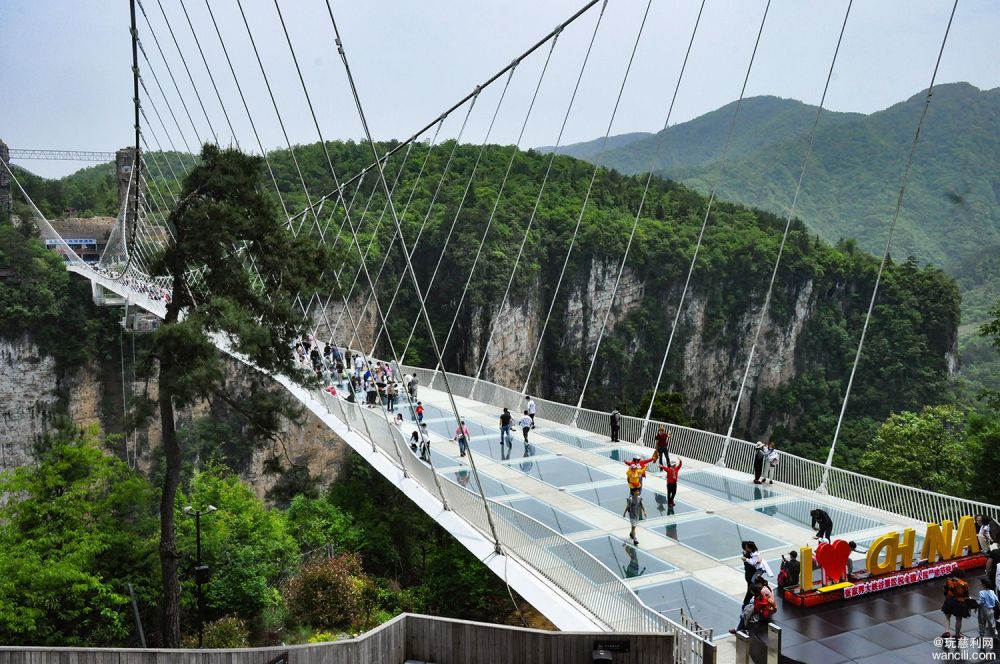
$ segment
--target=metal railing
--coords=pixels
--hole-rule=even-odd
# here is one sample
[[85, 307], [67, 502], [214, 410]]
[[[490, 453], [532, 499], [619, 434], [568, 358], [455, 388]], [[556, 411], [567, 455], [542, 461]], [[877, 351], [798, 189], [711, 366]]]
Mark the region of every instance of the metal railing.
[[412, 453], [401, 431], [386, 419], [381, 409], [370, 409], [356, 403], [349, 403], [322, 390], [314, 390], [312, 395], [330, 414], [348, 425], [381, 452], [388, 461], [441, 500], [443, 505], [486, 536], [491, 538], [486, 509], [490, 513], [505, 555], [514, 555], [585, 609], [596, 621], [610, 631], [666, 632], [675, 635], [674, 661], [680, 664], [707, 664], [715, 661], [716, 646], [711, 643], [711, 632], [695, 631], [664, 616], [644, 604], [617, 574], [575, 544], [545, 525], [507, 505], [488, 500], [484, 503], [479, 495], [441, 476], [429, 465]]
[[[826, 489], [828, 496], [859, 504], [891, 514], [925, 522], [938, 522], [946, 518], [955, 521], [961, 516], [983, 514], [1000, 520], [1000, 506], [939, 494], [833, 467], [827, 469], [824, 464], [782, 451], [774, 480], [814, 492], [820, 487], [825, 472], [827, 476]], [[724, 435], [652, 420], [644, 429], [642, 418], [621, 415], [619, 439], [652, 448], [658, 425], [663, 424], [671, 434], [670, 449], [678, 455], [709, 463], [722, 462], [728, 468], [747, 473], [753, 473], [754, 446], [750, 441], [730, 437], [728, 447]], [[610, 414], [534, 397], [537, 407], [537, 418], [604, 435], [610, 434]], [[525, 397], [522, 393], [481, 379], [477, 381], [448, 371], [448, 380], [454, 394], [501, 408], [506, 407], [517, 413]], [[404, 365], [401, 371], [417, 374], [422, 385], [443, 388], [443, 383], [435, 370]]]

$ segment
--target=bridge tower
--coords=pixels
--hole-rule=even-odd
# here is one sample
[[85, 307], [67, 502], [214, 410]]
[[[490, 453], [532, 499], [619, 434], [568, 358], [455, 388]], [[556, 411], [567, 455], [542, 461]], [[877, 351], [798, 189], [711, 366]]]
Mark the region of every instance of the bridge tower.
[[[9, 223], [11, 219], [12, 215], [11, 180], [6, 168], [0, 168], [0, 223]], [[5, 166], [9, 167], [9, 149], [5, 142], [0, 139], [0, 160]]]
[[[130, 243], [132, 236], [132, 230], [136, 221], [136, 189], [130, 189], [130, 180], [136, 165], [136, 147], [126, 147], [116, 151], [116, 169], [118, 190], [119, 210], [123, 205], [127, 205], [125, 220], [124, 233], [122, 240]], [[140, 183], [132, 182], [132, 187], [138, 187]]]

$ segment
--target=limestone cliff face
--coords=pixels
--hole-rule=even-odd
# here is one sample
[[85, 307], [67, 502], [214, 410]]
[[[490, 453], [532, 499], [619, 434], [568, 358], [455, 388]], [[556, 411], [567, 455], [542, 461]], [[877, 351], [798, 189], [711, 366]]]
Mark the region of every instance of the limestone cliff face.
[[[122, 407], [120, 370], [117, 366], [86, 365], [60, 377], [52, 357], [41, 353], [28, 337], [0, 340], [0, 469], [33, 463], [33, 444], [37, 437], [49, 431], [57, 414], [64, 414], [80, 425], [99, 424], [105, 432], [120, 432]], [[270, 449], [258, 450], [245, 460], [243, 475], [261, 497], [280, 480], [281, 474], [265, 472], [266, 460], [277, 455], [287, 468], [290, 463], [306, 467], [322, 486], [328, 485], [337, 475], [346, 458], [348, 448], [316, 418], [307, 413], [302, 423], [287, 422], [278, 442]], [[150, 472], [160, 439], [158, 420], [154, 417], [148, 426], [134, 433], [129, 440], [129, 455], [137, 452], [136, 461], [139, 471]], [[239, 386], [249, 384], [250, 368], [231, 360], [229, 378]], [[182, 426], [194, 418], [209, 415], [209, 404], [202, 403], [189, 410], [178, 413], [178, 424]], [[126, 449], [123, 441], [114, 452], [125, 459]], [[137, 384], [131, 387], [136, 392], [143, 387]]]

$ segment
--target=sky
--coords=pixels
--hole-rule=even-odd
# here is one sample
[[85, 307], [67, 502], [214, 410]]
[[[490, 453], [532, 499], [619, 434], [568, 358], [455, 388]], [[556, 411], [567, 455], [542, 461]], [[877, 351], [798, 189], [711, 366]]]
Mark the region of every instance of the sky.
[[[506, 77], [481, 92], [462, 129], [468, 105], [442, 122], [441, 137], [461, 137], [463, 142], [515, 144], [523, 124], [522, 147], [571, 143], [611, 134], [662, 129], [700, 3], [696, 0], [653, 0], [639, 36], [647, 1], [609, 0], [602, 16], [600, 2], [560, 34], [542, 79], [548, 44], [518, 64], [501, 99]], [[582, 0], [357, 0], [330, 2], [370, 128], [376, 139], [407, 138], [517, 57], [585, 4]], [[0, 0], [0, 138], [13, 148], [111, 151], [134, 143], [128, 2], [121, 0]], [[141, 123], [150, 148], [192, 147], [212, 138], [210, 123], [221, 142], [257, 152], [251, 126], [203, 0], [142, 0], [149, 22], [139, 13], [139, 34], [152, 65], [140, 58], [140, 70], [152, 97], [140, 96], [150, 124]], [[825, 106], [833, 110], [871, 113], [906, 99], [927, 88], [952, 4], [946, 0], [854, 0]], [[772, 0], [745, 95], [774, 95], [818, 104], [847, 6], [847, 0]], [[670, 124], [687, 121], [738, 99], [765, 8], [764, 0], [707, 0]], [[278, 0], [324, 139], [363, 139], [363, 133], [337, 49], [325, 0]], [[938, 83], [966, 81], [984, 90], [1000, 86], [1000, 1], [961, 0], [938, 75]], [[291, 143], [310, 143], [319, 140], [272, 0], [241, 0]], [[209, 0], [265, 149], [284, 147], [284, 139], [235, 0]], [[31, 160], [16, 163], [47, 177], [60, 177], [90, 164], [76, 162]], [[197, 44], [183, 12], [186, 7], [198, 38]], [[536, 85], [539, 97], [527, 115]], [[579, 77], [579, 88], [570, 110], [570, 100]], [[634, 61], [626, 76], [630, 56], [637, 43]], [[594, 45], [583, 67], [591, 37]]]

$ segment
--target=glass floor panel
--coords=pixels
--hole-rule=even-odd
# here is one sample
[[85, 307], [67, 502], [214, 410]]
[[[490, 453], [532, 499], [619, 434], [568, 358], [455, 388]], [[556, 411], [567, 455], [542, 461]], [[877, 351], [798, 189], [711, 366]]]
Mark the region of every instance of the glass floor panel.
[[739, 620], [741, 607], [738, 600], [715, 590], [709, 586], [693, 578], [687, 578], [637, 589], [636, 593], [642, 601], [655, 610], [677, 622], [679, 615], [678, 609], [683, 608], [685, 614], [693, 618], [703, 627], [713, 629], [713, 639], [727, 635], [727, 629], [736, 627]]
[[693, 520], [663, 525], [647, 526], [643, 527], [663, 534], [679, 543], [717, 560], [721, 560], [741, 555], [741, 541], [753, 541], [761, 551], [790, 545], [760, 531], [718, 516], [711, 516]]
[[[627, 485], [623, 484], [583, 489], [571, 493], [576, 496], [600, 507], [619, 516], [623, 514], [628, 493]], [[666, 494], [652, 489], [648, 485], [642, 490], [643, 502], [647, 515], [647, 519], [653, 519], [691, 512], [698, 511], [698, 509], [682, 501], [675, 501], [675, 507], [668, 507]]]
[[[483, 489], [483, 493], [489, 498], [506, 497], [520, 494], [524, 492], [500, 481], [479, 472], [479, 479]], [[469, 469], [462, 469], [457, 471], [451, 471], [442, 474], [445, 478], [460, 485], [476, 493], [479, 493], [479, 483], [477, 483], [476, 478]]]
[[[432, 462], [435, 468], [443, 468], [452, 467], [460, 465], [466, 465], [464, 460], [457, 458], [453, 458], [431, 447], [431, 456]], [[419, 456], [419, 451], [416, 455]]]
[[579, 541], [576, 544], [592, 555], [623, 579], [629, 579], [637, 577], [675, 570], [676, 567], [634, 546], [628, 541], [612, 536], [603, 536], [598, 538]]
[[833, 521], [834, 538], [842, 538], [837, 534], [855, 532], [885, 526], [884, 522], [843, 509], [824, 505], [818, 505], [814, 502], [803, 499], [799, 499], [788, 502], [758, 508], [754, 511], [806, 528], [810, 528], [812, 523], [810, 511], [818, 507], [827, 512]]
[[555, 440], [583, 449], [594, 449], [604, 447], [606, 443], [593, 440], [585, 436], [577, 435], [567, 431], [557, 430], [545, 430], [543, 435], [553, 440]]
[[499, 444], [499, 431], [491, 433], [489, 437], [473, 438], [472, 449], [474, 454], [486, 456], [499, 461], [519, 459], [525, 457], [545, 455], [551, 455], [551, 451], [535, 444], [525, 446], [519, 431], [515, 437], [512, 436], [513, 443], [509, 446]]
[[752, 501], [775, 497], [781, 495], [779, 492], [759, 485], [755, 485], [749, 475], [747, 480], [737, 480], [722, 476], [710, 471], [698, 471], [686, 474], [682, 472], [679, 476], [679, 486], [690, 485], [694, 488], [727, 501], [735, 503]]
[[505, 501], [509, 506], [529, 516], [562, 534], [570, 534], [593, 529], [593, 526], [575, 517], [569, 515], [535, 498], [528, 497]]
[[[560, 487], [597, 482], [616, 479], [613, 475], [590, 467], [570, 459], [555, 459], [549, 458], [536, 461], [528, 459], [517, 463], [510, 463], [510, 467], [518, 469], [525, 473], [533, 476], [550, 485]], [[622, 472], [622, 481], [624, 486], [624, 472]]]
[[[614, 461], [625, 463], [637, 457], [643, 460], [650, 458], [653, 453], [651, 449], [643, 450], [637, 450], [620, 447], [616, 448], [601, 450], [596, 450], [592, 453], [608, 458]], [[646, 467], [651, 472], [657, 472], [660, 470], [655, 462]]]

